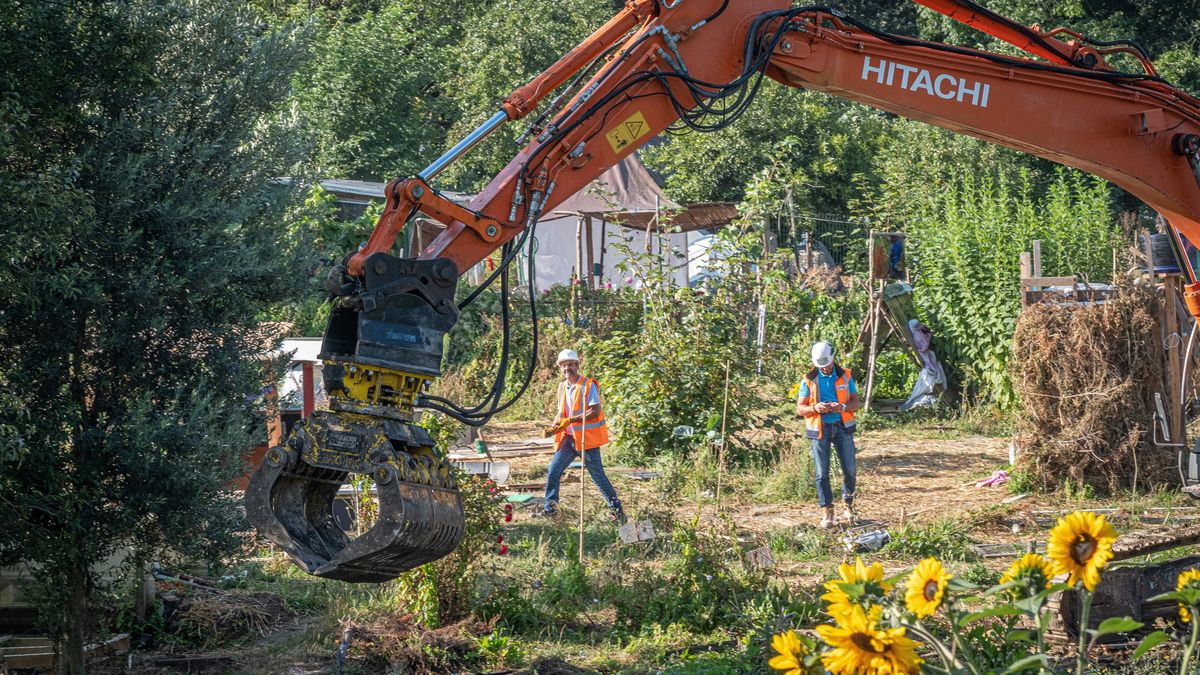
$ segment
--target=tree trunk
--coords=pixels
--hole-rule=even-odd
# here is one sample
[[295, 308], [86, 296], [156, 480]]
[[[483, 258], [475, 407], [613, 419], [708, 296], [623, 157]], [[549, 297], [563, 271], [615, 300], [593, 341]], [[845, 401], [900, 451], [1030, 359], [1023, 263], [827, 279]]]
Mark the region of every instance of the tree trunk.
[[88, 571], [81, 561], [76, 561], [74, 573], [72, 575], [70, 597], [66, 609], [66, 639], [63, 645], [62, 661], [66, 663], [66, 672], [70, 675], [84, 675], [86, 671], [84, 652], [88, 614]]

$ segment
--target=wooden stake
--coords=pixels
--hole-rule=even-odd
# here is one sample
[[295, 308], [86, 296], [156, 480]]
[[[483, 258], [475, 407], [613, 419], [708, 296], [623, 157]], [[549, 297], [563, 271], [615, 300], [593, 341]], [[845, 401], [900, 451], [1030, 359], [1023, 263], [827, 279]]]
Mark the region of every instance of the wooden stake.
[[[578, 535], [579, 562], [582, 566], [584, 562], [584, 523], [585, 491], [584, 474], [586, 470], [586, 437], [587, 401], [588, 397], [587, 382], [583, 381], [580, 385], [581, 389], [579, 396], [581, 408], [581, 426], [580, 443], [581, 447], [579, 453], [581, 462], [580, 471], [580, 489]], [[582, 375], [578, 376], [583, 379]]]
[[725, 379], [721, 434], [720, 438], [721, 442], [718, 454], [718, 470], [716, 492], [716, 510], [718, 515], [720, 515], [721, 505], [721, 491], [726, 441], [726, 424], [730, 375], [730, 364], [728, 360], [725, 365]]

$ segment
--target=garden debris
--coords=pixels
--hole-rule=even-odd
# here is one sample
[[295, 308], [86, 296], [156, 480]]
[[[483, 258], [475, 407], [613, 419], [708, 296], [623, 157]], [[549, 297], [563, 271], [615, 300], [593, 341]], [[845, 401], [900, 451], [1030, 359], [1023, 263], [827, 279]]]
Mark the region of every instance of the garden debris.
[[891, 536], [886, 530], [876, 527], [850, 529], [841, 539], [847, 553], [860, 553], [877, 551], [891, 541]]
[[212, 588], [209, 592], [190, 595], [181, 599], [177, 608], [170, 617], [169, 627], [204, 644], [238, 641], [252, 635], [264, 636], [276, 625], [293, 614], [282, 597], [274, 593]]
[[1112, 491], [1132, 487], [1134, 482], [1146, 485], [1177, 481], [1174, 452], [1150, 452], [1149, 434], [1154, 422], [1154, 394], [1163, 384], [1164, 357], [1159, 320], [1161, 301], [1156, 290], [1124, 281], [1104, 305], [1038, 304], [1024, 309], [1018, 320], [1014, 337], [1012, 380], [1021, 397], [1024, 414], [1019, 417], [1019, 468], [1042, 489], [1058, 488], [1065, 479], [1078, 486], [1099, 483]]
[[763, 545], [765, 546], [746, 552], [746, 559], [747, 565], [752, 569], [770, 569], [774, 567], [775, 563], [769, 545]]
[[644, 520], [636, 522], [628, 522], [618, 528], [618, 534], [623, 543], [630, 544], [654, 539], [656, 536], [652, 521], [648, 520]]
[[453, 672], [467, 669], [470, 665], [468, 656], [478, 645], [473, 636], [488, 635], [494, 629], [491, 623], [465, 620], [435, 629], [426, 628], [411, 614], [387, 614], [369, 621], [346, 621], [342, 627], [344, 632], [352, 631], [354, 639], [348, 650], [350, 655], [364, 658], [375, 666], [385, 668], [390, 672], [422, 674]]
[[1028, 493], [1019, 493], [1021, 494], [1012, 495], [1006, 498], [1001, 501], [1002, 504], [1010, 504], [1021, 500], [1028, 497]]
[[[1142, 509], [1136, 513], [1120, 508], [1102, 508], [1080, 509], [1075, 510], [1105, 515], [1109, 522], [1132, 521], [1144, 524], [1190, 523], [1200, 519], [1200, 511], [1195, 507], [1153, 507]], [[1054, 525], [1060, 517], [1073, 511], [1063, 510], [1034, 510], [1029, 515], [1039, 527], [1048, 528]]]
[[1005, 470], [997, 470], [989, 477], [976, 482], [975, 483], [975, 487], [992, 487], [1002, 485], [1008, 482], [1009, 478], [1009, 473]]

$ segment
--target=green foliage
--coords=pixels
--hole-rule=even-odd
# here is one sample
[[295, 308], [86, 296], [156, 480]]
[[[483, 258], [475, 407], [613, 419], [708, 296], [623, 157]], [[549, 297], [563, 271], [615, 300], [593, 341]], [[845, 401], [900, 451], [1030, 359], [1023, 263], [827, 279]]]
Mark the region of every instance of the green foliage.
[[890, 532], [891, 540], [882, 550], [883, 553], [913, 558], [937, 557], [944, 560], [966, 562], [972, 561], [977, 555], [969, 548], [969, 543], [962, 535], [961, 524], [951, 517], [926, 524], [914, 524], [910, 523]]
[[[66, 632], [72, 670], [79, 670], [84, 634], [99, 614], [86, 608], [94, 590], [106, 584], [92, 570], [119, 551], [130, 553], [129, 563], [178, 555], [215, 558], [231, 549], [240, 516], [225, 485], [244, 471], [240, 454], [262, 432], [253, 397], [263, 386], [263, 357], [272, 336], [255, 334], [259, 309], [299, 293], [307, 236], [282, 226], [301, 198], [303, 149], [290, 119], [279, 115], [292, 74], [305, 55], [307, 35], [290, 27], [270, 28], [243, 5], [197, 0], [174, 2], [12, 4], [0, 19], [0, 113], [0, 189], [9, 196], [0, 207], [7, 228], [0, 252], [0, 343], [0, 380], [20, 383], [18, 404], [0, 403], [0, 429], [16, 429], [21, 453], [7, 452], [0, 468], [0, 498], [12, 517], [0, 538], [0, 565], [30, 560], [43, 600], [43, 627], [56, 637]], [[279, 175], [296, 176], [295, 189], [281, 189], [271, 181]]]
[[465, 515], [465, 527], [461, 543], [450, 555], [402, 575], [397, 582], [407, 611], [417, 615], [427, 627], [436, 627], [451, 623], [469, 615], [475, 602], [477, 578], [491, 560], [500, 545], [497, 540], [503, 520], [502, 500], [493, 481], [460, 473], [458, 479]]
[[[1012, 337], [1019, 308], [1019, 257], [1035, 239], [1042, 241], [1043, 275], [1078, 275], [1093, 282], [1111, 279], [1112, 249], [1119, 243], [1119, 231], [1110, 210], [1110, 193], [1104, 182], [1061, 168], [1048, 175], [1002, 163], [982, 172], [976, 167], [988, 157], [1000, 158], [1010, 154], [967, 140], [944, 138], [945, 134], [899, 124], [902, 133], [897, 141], [898, 156], [890, 160], [876, 205], [880, 216], [902, 221], [909, 236], [908, 250], [915, 278], [917, 306], [937, 337], [937, 352], [950, 377], [970, 400], [1009, 407], [1015, 399], [1008, 373]], [[906, 138], [911, 143], [926, 143], [919, 153], [902, 144]]]
[[648, 571], [626, 582], [606, 587], [603, 592], [606, 597], [611, 598], [616, 610], [616, 625], [625, 630], [635, 632], [640, 627], [652, 624], [667, 625], [679, 623], [693, 630], [706, 631], [738, 622], [742, 615], [737, 611], [738, 598], [749, 598], [755, 588], [765, 585], [765, 578], [759, 573], [745, 568], [740, 561], [741, 551], [736, 544], [731, 552], [726, 539], [711, 531], [701, 531], [695, 521], [672, 532], [672, 542], [680, 557], [671, 559], [661, 573]]
[[675, 200], [688, 202], [739, 201], [750, 196], [749, 191], [756, 182], [766, 182], [781, 204], [783, 195], [790, 191], [798, 213], [846, 212], [846, 206], [858, 196], [854, 176], [873, 174], [872, 161], [885, 137], [886, 123], [883, 114], [821, 94], [800, 91], [771, 82], [765, 82], [754, 105], [733, 126], [716, 133], [670, 135], [665, 142], [642, 151], [648, 165], [668, 176], [667, 187]]
[[311, 127], [323, 177], [381, 181], [417, 173], [446, 145], [446, 133], [458, 115], [445, 93], [452, 74], [451, 64], [443, 55], [456, 35], [461, 14], [459, 3], [419, 0], [394, 0], [362, 16], [326, 11], [317, 15], [324, 32], [315, 50], [315, 58], [295, 78], [295, 105]]

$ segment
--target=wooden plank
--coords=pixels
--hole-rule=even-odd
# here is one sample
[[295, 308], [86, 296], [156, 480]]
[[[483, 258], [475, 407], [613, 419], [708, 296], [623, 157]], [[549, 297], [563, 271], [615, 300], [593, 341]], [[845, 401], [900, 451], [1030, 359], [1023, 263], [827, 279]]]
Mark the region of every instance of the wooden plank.
[[1022, 278], [1021, 281], [1022, 287], [1029, 288], [1034, 288], [1046, 286], [1073, 286], [1077, 284], [1076, 278], [1072, 276], [1052, 277], [1048, 277], [1032, 276], [1034, 277]]
[[1041, 250], [1041, 240], [1034, 240], [1032, 243], [1032, 277], [1042, 277]]

